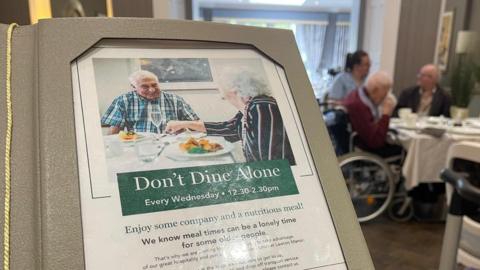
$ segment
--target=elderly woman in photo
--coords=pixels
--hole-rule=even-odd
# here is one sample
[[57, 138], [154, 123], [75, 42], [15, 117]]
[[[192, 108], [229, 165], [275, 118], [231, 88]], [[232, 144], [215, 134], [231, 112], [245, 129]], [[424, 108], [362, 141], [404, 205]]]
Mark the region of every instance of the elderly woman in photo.
[[223, 97], [227, 101], [238, 110], [237, 114], [229, 120], [222, 122], [184, 121], [171, 121], [167, 123], [167, 132], [177, 132], [183, 129], [188, 129], [198, 131], [205, 132], [210, 136], [222, 136], [228, 141], [232, 142], [241, 141], [244, 154], [247, 162], [263, 160], [272, 160], [285, 159], [289, 161], [291, 165], [295, 164], [294, 158], [279, 109], [275, 99], [270, 96], [270, 92], [266, 83], [254, 73], [248, 71], [244, 71], [233, 74], [222, 76], [223, 80], [220, 91]]

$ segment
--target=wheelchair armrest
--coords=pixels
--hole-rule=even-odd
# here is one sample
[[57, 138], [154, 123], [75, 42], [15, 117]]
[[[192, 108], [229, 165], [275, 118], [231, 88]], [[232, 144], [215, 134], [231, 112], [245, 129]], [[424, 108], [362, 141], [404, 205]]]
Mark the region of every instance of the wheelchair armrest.
[[354, 131], [350, 133], [349, 142], [349, 152], [353, 152], [355, 144], [355, 139], [358, 135], [358, 133]]
[[389, 142], [393, 144], [401, 145], [399, 138], [399, 134], [397, 130], [393, 129], [388, 129], [387, 134], [387, 142]]

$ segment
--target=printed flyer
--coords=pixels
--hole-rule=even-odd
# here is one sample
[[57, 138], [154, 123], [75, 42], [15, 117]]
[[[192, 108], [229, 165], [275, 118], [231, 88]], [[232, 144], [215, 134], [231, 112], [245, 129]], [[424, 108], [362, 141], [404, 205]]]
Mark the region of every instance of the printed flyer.
[[72, 64], [76, 131], [80, 181], [82, 222], [86, 269], [269, 269], [346, 269], [345, 261], [319, 179], [322, 168], [315, 168], [284, 70], [256, 51], [245, 49], [170, 49], [106, 47], [93, 48]]

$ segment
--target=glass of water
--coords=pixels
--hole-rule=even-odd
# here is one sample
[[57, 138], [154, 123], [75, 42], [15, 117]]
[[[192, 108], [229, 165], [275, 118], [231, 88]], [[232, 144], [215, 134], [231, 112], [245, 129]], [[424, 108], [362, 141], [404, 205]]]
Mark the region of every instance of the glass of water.
[[135, 152], [139, 160], [146, 163], [153, 162], [156, 158], [159, 150], [155, 142], [154, 138], [148, 137], [135, 141]]

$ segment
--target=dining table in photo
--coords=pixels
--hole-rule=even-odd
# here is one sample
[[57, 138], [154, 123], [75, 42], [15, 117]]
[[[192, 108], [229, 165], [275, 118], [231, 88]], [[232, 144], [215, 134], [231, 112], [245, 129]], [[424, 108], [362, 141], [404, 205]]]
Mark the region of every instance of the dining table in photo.
[[[116, 173], [139, 171], [143, 171], [189, 167], [205, 166], [219, 164], [235, 163], [240, 161], [234, 156], [235, 145], [218, 136], [208, 136], [204, 133], [194, 132], [188, 132], [177, 134], [158, 134], [146, 132], [137, 132], [134, 138], [125, 140], [117, 134], [103, 136], [104, 142], [109, 174], [109, 179], [116, 179]], [[215, 146], [218, 148], [207, 151], [199, 145], [197, 148], [194, 144], [188, 151], [184, 146], [192, 142], [203, 144], [210, 144], [207, 147]]]

